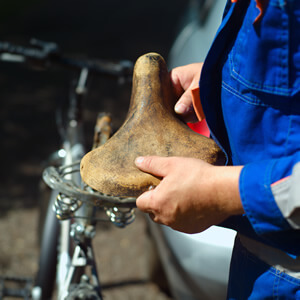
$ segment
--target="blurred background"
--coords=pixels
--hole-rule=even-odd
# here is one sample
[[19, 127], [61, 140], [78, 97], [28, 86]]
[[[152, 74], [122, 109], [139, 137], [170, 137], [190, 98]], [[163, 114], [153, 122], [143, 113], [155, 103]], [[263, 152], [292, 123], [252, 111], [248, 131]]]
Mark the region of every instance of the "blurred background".
[[[70, 73], [55, 70], [46, 72], [34, 71], [16, 64], [0, 62], [0, 135], [1, 139], [0, 206], [0, 275], [33, 276], [37, 266], [38, 249], [36, 239], [39, 200], [39, 184], [45, 161], [50, 154], [59, 147], [60, 142], [56, 131], [54, 111], [56, 107], [63, 97], [67, 97]], [[165, 1], [158, 0], [144, 1], [130, 0], [126, 1], [112, 0], [50, 0], [41, 1], [35, 0], [12, 0], [0, 2], [0, 40], [28, 46], [31, 37], [57, 43], [63, 53], [69, 56], [80, 57], [135, 60], [144, 53], [155, 51], [167, 58], [183, 11], [187, 3], [181, 0]], [[136, 222], [124, 230], [106, 227], [95, 242], [99, 244], [100, 264], [103, 274], [101, 278], [107, 286], [106, 299], [119, 299], [118, 292], [122, 288], [122, 299], [169, 299], [167, 295], [160, 290], [156, 284], [147, 281], [144, 265], [148, 248], [143, 217], [139, 215]], [[127, 112], [130, 98], [130, 89], [129, 85], [116, 88], [115, 82], [95, 79], [91, 87], [90, 98], [85, 115], [88, 136], [92, 136], [92, 131], [97, 111], [109, 111], [112, 115], [115, 129], [121, 125]]]

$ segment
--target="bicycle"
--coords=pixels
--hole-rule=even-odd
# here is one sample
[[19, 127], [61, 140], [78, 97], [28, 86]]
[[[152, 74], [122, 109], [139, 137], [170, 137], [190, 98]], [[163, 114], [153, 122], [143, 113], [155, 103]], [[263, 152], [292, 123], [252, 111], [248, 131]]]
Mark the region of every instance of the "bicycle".
[[[87, 96], [89, 79], [91, 75], [110, 77], [125, 83], [132, 79], [133, 65], [130, 61], [122, 61], [116, 62], [96, 60], [82, 60], [64, 57], [55, 43], [41, 41], [33, 39], [30, 47], [17, 46], [6, 42], [0, 42], [0, 60], [27, 64], [31, 67], [46, 70], [53, 67], [66, 68], [79, 73], [78, 78], [71, 86], [71, 92], [63, 114], [58, 119], [58, 127], [62, 142], [62, 148], [52, 155], [49, 162], [51, 167], [46, 168], [43, 175], [44, 181], [52, 188], [47, 205], [43, 228], [40, 238], [40, 249], [39, 268], [31, 294], [16, 291], [6, 290], [9, 296], [20, 296], [26, 299], [52, 299], [55, 284], [58, 299], [102, 299], [101, 286], [93, 253], [92, 240], [95, 235], [95, 226], [97, 221], [109, 221], [120, 227], [125, 227], [134, 221], [135, 198], [122, 199], [97, 192], [88, 187], [81, 182], [79, 171], [79, 161], [85, 153], [85, 145], [82, 118], [82, 108]], [[112, 129], [110, 115], [102, 113], [98, 116], [95, 128], [93, 148], [103, 144], [110, 136]], [[104, 217], [97, 217], [99, 209]]]

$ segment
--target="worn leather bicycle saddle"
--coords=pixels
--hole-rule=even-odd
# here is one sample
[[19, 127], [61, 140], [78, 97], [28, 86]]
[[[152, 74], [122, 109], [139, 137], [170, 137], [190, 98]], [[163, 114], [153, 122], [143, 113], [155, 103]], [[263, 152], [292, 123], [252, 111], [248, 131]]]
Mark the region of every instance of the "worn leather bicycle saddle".
[[221, 165], [225, 162], [224, 155], [213, 140], [196, 133], [190, 129], [187, 125], [177, 118], [173, 108], [176, 100], [165, 61], [159, 54], [151, 53], [139, 57], [134, 68], [132, 92], [129, 110], [125, 121], [118, 131], [103, 145], [86, 154], [82, 160], [80, 170], [83, 181], [97, 191], [114, 196], [127, 197], [136, 197], [151, 187], [159, 185], [160, 179], [139, 170], [134, 163], [136, 157], [149, 155], [170, 156], [182, 156], [202, 159], [211, 164]]

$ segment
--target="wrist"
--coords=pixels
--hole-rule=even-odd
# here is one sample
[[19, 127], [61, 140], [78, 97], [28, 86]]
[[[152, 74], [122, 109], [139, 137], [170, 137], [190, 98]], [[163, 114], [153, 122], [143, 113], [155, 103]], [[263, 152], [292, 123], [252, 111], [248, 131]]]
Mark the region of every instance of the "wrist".
[[216, 192], [216, 201], [222, 206], [219, 208], [224, 209], [224, 212], [228, 214], [228, 216], [236, 215], [240, 215], [244, 213], [244, 209], [242, 203], [239, 190], [239, 179], [241, 171], [244, 166], [225, 166], [219, 167], [217, 167], [216, 176], [215, 188]]

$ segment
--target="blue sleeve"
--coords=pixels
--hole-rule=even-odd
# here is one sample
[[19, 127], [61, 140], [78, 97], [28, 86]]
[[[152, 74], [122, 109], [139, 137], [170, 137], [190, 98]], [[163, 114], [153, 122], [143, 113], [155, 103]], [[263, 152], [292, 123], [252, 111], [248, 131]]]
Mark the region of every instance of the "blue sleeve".
[[[293, 254], [299, 255], [300, 233], [299, 229], [295, 228], [289, 223], [279, 207], [272, 189], [272, 184], [283, 178], [291, 175], [293, 167], [296, 163], [300, 161], [300, 154], [298, 153], [293, 156], [251, 163], [246, 165], [242, 170], [240, 178], [240, 193], [244, 209], [251, 224], [256, 233], [261, 237], [267, 240], [276, 247]], [[294, 202], [295, 209], [300, 208], [300, 194], [299, 200]], [[289, 196], [285, 199], [291, 199]]]

